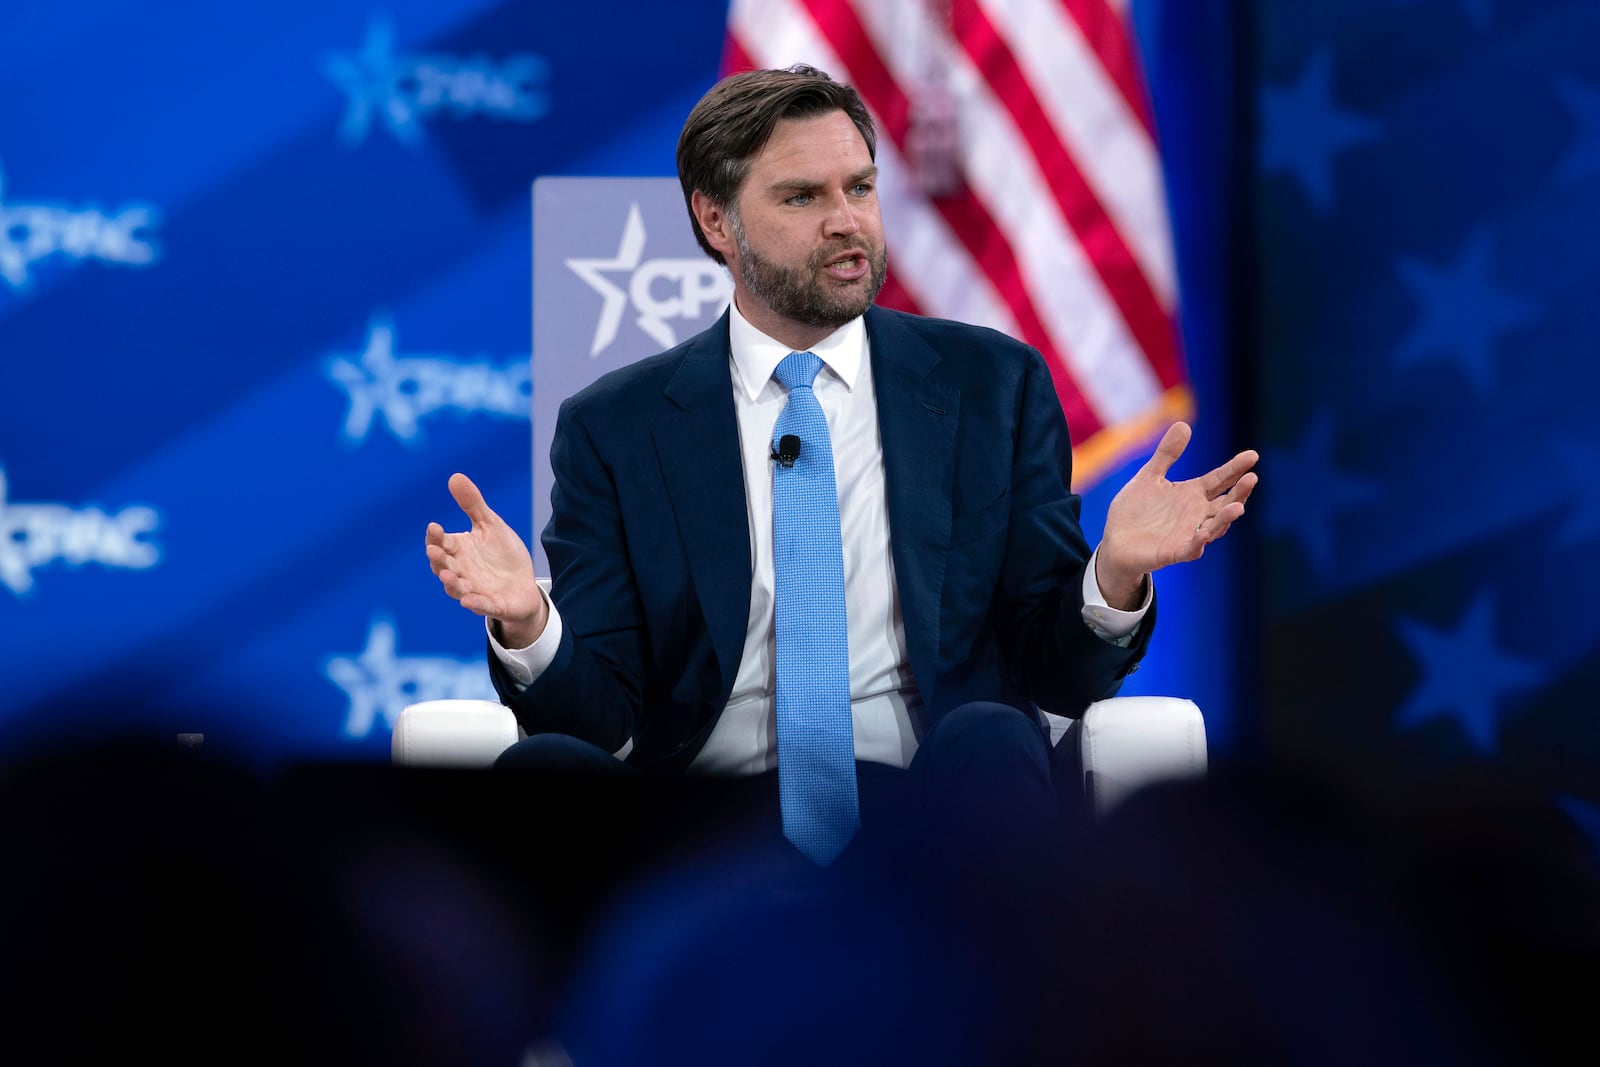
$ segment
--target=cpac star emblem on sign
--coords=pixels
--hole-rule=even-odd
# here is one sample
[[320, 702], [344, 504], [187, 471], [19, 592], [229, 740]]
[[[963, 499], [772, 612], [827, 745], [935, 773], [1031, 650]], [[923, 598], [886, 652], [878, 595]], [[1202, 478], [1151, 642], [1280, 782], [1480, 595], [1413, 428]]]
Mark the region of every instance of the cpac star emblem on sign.
[[670, 323], [674, 320], [698, 321], [707, 306], [725, 306], [731, 298], [732, 284], [725, 270], [706, 257], [643, 259], [647, 237], [638, 202], [630, 205], [616, 253], [611, 257], [566, 258], [565, 265], [604, 300], [588, 355], [596, 358], [616, 340], [624, 313], [630, 306], [637, 313], [634, 324], [663, 349], [677, 344], [677, 334]]

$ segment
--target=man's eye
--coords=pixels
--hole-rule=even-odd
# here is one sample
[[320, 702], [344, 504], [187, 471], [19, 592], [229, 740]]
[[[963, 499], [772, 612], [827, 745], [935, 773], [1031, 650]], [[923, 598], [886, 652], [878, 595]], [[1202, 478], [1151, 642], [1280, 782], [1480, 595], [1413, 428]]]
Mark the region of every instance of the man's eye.
[[809, 193], [797, 193], [789, 198], [787, 202], [796, 206], [803, 206], [811, 201], [814, 197]]
[[871, 184], [867, 183], [860, 183], [853, 187], [852, 192], [858, 196], [865, 196], [870, 194], [873, 188]]

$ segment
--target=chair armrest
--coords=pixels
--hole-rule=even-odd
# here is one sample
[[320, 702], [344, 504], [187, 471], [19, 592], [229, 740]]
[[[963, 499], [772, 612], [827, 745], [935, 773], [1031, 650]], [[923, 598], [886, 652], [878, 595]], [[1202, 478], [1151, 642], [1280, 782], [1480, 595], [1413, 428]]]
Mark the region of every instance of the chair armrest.
[[392, 737], [392, 762], [398, 765], [425, 766], [488, 767], [507, 748], [519, 739], [518, 723], [510, 709], [494, 701], [467, 699], [440, 699], [408, 705], [397, 718]]
[[1198, 706], [1182, 698], [1142, 696], [1109, 698], [1090, 705], [1082, 718], [1079, 741], [1086, 791], [1093, 815], [1100, 819], [1140, 788], [1151, 783], [1202, 776], [1207, 768], [1207, 754], [1204, 721]]

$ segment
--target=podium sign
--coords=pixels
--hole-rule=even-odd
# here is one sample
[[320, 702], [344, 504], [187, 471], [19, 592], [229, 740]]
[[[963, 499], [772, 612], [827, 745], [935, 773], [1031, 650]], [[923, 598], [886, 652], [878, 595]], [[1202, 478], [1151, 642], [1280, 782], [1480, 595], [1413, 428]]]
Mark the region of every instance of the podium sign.
[[541, 574], [549, 573], [540, 537], [550, 516], [551, 477], [549, 452], [559, 405], [603, 374], [672, 347], [714, 323], [727, 307], [732, 289], [728, 272], [703, 253], [695, 241], [679, 185], [675, 178], [553, 178], [540, 178], [533, 184], [533, 540], [536, 566]]

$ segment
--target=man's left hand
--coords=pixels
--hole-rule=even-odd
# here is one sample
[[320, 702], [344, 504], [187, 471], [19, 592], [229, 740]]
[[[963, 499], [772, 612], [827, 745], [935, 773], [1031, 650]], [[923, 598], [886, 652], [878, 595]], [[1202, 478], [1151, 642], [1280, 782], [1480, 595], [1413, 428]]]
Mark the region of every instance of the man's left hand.
[[1259, 480], [1253, 469], [1259, 458], [1254, 450], [1243, 451], [1224, 464], [1199, 477], [1176, 483], [1168, 480], [1167, 471], [1183, 453], [1192, 436], [1189, 425], [1178, 421], [1169, 428], [1149, 461], [1115, 496], [1109, 507], [1097, 561], [1096, 579], [1109, 606], [1132, 611], [1141, 601], [1145, 576], [1163, 567], [1200, 558], [1206, 546], [1224, 536], [1232, 524], [1243, 515], [1245, 502]]

